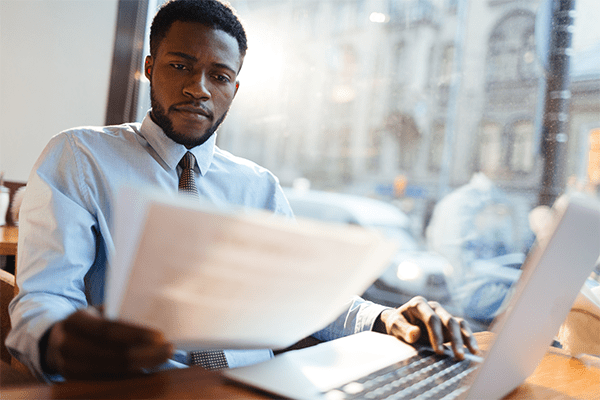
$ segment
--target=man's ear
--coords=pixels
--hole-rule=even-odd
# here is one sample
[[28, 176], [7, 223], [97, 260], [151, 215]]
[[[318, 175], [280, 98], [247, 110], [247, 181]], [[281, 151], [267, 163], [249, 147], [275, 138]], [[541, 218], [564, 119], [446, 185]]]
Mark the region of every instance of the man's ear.
[[151, 80], [151, 75], [153, 63], [153, 60], [151, 56], [149, 55], [148, 55], [145, 60], [144, 69], [144, 73], [147, 79], [150, 80]]
[[236, 95], [239, 88], [240, 83], [238, 82], [240, 81], [236, 81], [235, 91], [234, 94], [234, 98], [235, 96]]

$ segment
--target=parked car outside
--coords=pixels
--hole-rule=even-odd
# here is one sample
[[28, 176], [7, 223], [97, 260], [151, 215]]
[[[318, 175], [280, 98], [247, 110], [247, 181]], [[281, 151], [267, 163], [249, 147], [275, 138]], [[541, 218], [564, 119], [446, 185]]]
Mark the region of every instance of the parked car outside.
[[302, 190], [290, 188], [283, 189], [296, 216], [335, 223], [358, 225], [367, 228], [378, 229], [388, 238], [396, 242], [399, 247], [388, 268], [382, 275], [362, 296], [367, 299], [390, 306], [399, 306], [415, 295], [421, 295], [430, 300], [435, 300], [447, 305], [451, 300], [448, 283], [454, 270], [449, 262], [440, 255], [424, 250], [421, 244], [410, 233], [410, 218], [396, 206], [383, 201], [362, 196], [306, 189]]

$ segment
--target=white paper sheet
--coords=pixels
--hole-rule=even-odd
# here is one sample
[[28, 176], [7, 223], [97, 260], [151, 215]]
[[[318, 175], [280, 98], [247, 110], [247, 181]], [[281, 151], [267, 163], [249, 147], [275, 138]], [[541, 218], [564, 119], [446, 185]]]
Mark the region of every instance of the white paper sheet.
[[336, 226], [309, 221], [289, 222], [264, 212], [236, 213], [219, 212], [179, 198], [158, 199], [157, 195], [129, 189], [118, 200], [115, 248], [116, 256], [111, 264], [106, 295], [107, 316], [155, 327], [181, 348], [284, 348], [321, 329], [336, 318], [353, 295], [361, 293], [380, 275], [396, 249], [377, 232], [356, 227]]

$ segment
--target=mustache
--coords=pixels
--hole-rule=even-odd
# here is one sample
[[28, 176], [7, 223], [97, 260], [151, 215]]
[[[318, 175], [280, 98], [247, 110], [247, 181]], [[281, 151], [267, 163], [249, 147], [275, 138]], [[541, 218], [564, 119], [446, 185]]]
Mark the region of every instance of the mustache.
[[188, 102], [176, 104], [170, 107], [170, 111], [182, 111], [200, 114], [212, 120], [214, 119], [214, 113], [204, 105], [200, 103]]

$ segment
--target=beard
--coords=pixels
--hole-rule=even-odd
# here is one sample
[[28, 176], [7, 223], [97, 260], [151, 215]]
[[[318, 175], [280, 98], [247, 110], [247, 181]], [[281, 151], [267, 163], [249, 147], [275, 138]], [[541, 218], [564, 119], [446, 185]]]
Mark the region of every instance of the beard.
[[156, 99], [151, 85], [150, 87], [151, 108], [152, 106], [151, 116], [152, 120], [162, 129], [166, 136], [175, 142], [184, 146], [189, 149], [203, 144], [214, 134], [226, 117], [229, 110], [228, 108], [221, 117], [199, 137], [184, 134], [174, 129], [173, 124], [171, 120], [164, 109]]

